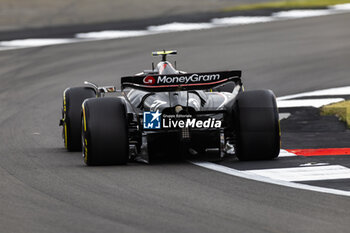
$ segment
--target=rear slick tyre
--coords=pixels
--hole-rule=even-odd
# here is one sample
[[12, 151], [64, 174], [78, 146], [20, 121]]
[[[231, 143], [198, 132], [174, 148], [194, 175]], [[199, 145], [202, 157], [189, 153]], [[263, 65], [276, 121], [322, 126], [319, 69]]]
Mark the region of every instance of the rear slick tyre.
[[68, 88], [63, 92], [63, 106], [62, 113], [63, 125], [62, 123], [63, 129], [63, 134], [64, 144], [68, 151], [81, 151], [82, 148], [81, 143], [81, 107], [84, 100], [88, 98], [92, 98], [96, 97], [96, 93], [94, 89], [87, 87], [74, 87]]
[[279, 118], [275, 95], [269, 90], [258, 90], [254, 91], [248, 91], [240, 93], [237, 98], [235, 111], [236, 113], [235, 119], [237, 140], [236, 147], [236, 155], [239, 160], [270, 160], [278, 157], [280, 150], [280, 133]]
[[86, 100], [83, 104], [82, 129], [82, 138], [84, 162], [87, 166], [104, 165], [116, 165], [127, 164], [129, 156], [128, 125], [126, 107], [123, 99], [115, 97], [107, 97], [105, 98], [99, 98]]

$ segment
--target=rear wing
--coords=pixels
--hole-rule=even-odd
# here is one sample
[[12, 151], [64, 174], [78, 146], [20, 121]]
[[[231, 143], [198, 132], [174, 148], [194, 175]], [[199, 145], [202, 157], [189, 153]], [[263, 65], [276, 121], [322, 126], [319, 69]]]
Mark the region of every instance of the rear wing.
[[130, 76], [121, 78], [121, 89], [130, 88], [137, 89], [154, 92], [175, 91], [196, 90], [200, 90], [209, 89], [218, 86], [222, 85], [227, 82], [234, 82], [240, 85], [242, 84], [241, 79], [241, 71], [235, 70], [237, 71], [225, 71], [215, 72], [195, 73], [175, 74], [167, 75], [157, 75], [159, 74], [152, 75]]

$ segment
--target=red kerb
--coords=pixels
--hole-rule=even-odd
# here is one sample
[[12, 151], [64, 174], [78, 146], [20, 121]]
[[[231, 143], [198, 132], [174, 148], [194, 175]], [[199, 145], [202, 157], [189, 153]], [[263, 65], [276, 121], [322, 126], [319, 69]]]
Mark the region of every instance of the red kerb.
[[286, 149], [288, 152], [293, 153], [297, 155], [304, 156], [321, 156], [340, 155], [350, 155], [350, 148], [322, 148], [318, 149]]

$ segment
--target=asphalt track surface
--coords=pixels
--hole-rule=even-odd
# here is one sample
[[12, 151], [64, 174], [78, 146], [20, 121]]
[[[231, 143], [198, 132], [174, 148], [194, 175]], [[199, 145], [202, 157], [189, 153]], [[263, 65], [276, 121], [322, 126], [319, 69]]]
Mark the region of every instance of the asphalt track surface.
[[111, 24], [126, 20], [134, 19], [139, 20], [146, 20], [151, 17], [161, 18], [165, 18], [172, 16], [187, 14], [197, 15], [199, 13], [221, 12], [223, 8], [246, 4], [264, 2], [264, 0], [179, 0], [175, 1], [171, 0], [148, 0], [146, 5], [144, 0], [99, 0], [98, 3], [93, 0], [62, 0], [58, 1], [52, 0], [0, 0], [0, 7], [1, 11], [0, 18], [0, 31], [9, 30], [18, 30], [40, 28], [46, 27], [46, 32], [49, 27], [54, 31], [58, 26], [71, 25], [81, 26], [92, 24]]
[[80, 153], [67, 153], [64, 149], [58, 122], [60, 114], [62, 92], [66, 87], [81, 85], [85, 79], [101, 84], [115, 84], [119, 76], [131, 74], [150, 67], [150, 51], [163, 48], [178, 49], [180, 53], [177, 57], [179, 68], [188, 71], [205, 71], [237, 68], [244, 70], [244, 82], [247, 89], [272, 88], [278, 96], [307, 91], [345, 85], [349, 85], [350, 35], [350, 14], [330, 16], [192, 32], [173, 33], [137, 38], [84, 43], [0, 52], [0, 142], [0, 224], [2, 232], [348, 232], [350, 225], [350, 198], [290, 188], [243, 179], [198, 167], [185, 162], [166, 162], [150, 165], [132, 163], [127, 166], [115, 167], [84, 167]]

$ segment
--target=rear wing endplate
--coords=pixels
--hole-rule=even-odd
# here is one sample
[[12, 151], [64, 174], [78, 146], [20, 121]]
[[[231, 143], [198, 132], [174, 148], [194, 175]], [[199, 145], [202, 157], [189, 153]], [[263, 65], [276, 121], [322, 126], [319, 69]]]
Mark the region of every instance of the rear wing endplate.
[[194, 73], [177, 74], [165, 75], [152, 75], [130, 76], [121, 78], [121, 89], [130, 88], [137, 89], [154, 92], [175, 91], [196, 90], [200, 90], [209, 89], [218, 86], [222, 85], [227, 82], [234, 82], [240, 85], [242, 84], [241, 79], [241, 71], [236, 70], [234, 71], [222, 71], [216, 72]]

